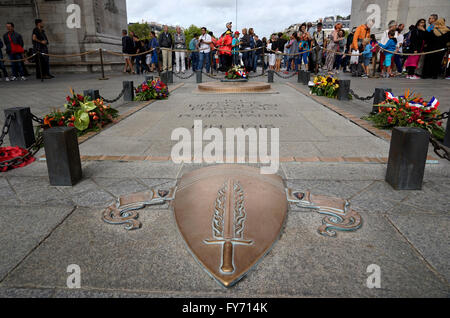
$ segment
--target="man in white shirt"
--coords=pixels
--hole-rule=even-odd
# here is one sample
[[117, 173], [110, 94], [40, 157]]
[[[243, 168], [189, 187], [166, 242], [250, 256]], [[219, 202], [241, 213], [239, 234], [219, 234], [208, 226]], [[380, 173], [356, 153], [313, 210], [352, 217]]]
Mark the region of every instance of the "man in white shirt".
[[202, 33], [200, 37], [199, 38], [198, 48], [200, 52], [199, 53], [199, 65], [198, 70], [202, 71], [204, 63], [206, 68], [207, 73], [209, 73], [210, 69], [210, 53], [211, 49], [210, 48], [210, 44], [212, 43], [212, 39], [210, 35], [207, 33], [207, 29], [204, 27], [202, 27], [201, 32]]
[[[400, 24], [397, 29], [398, 34], [397, 39], [397, 48], [396, 52], [401, 53], [403, 53], [404, 36], [402, 33], [404, 29], [405, 25], [404, 24]], [[394, 58], [395, 63], [397, 67], [398, 73], [402, 74], [403, 68], [404, 60], [403, 56], [399, 55], [395, 55]]]

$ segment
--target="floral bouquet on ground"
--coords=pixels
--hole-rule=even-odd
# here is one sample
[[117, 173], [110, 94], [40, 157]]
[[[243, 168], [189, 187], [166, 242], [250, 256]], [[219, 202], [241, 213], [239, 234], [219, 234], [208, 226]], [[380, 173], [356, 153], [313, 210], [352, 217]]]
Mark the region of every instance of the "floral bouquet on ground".
[[227, 79], [233, 80], [234, 79], [246, 79], [248, 78], [248, 74], [244, 67], [239, 66], [235, 66], [226, 72], [225, 77]]
[[386, 100], [378, 105], [380, 111], [376, 114], [368, 117], [366, 119], [375, 123], [378, 128], [389, 129], [396, 127], [419, 127], [427, 130], [439, 140], [443, 140], [446, 132], [442, 126], [443, 122], [438, 118], [441, 114], [438, 108], [440, 104], [438, 100], [434, 97], [429, 101], [425, 101], [420, 95], [417, 95], [407, 90], [405, 96], [395, 97], [392, 93], [386, 92]]
[[103, 99], [97, 99], [92, 101], [89, 96], [84, 96], [79, 94], [75, 94], [71, 89], [71, 96], [66, 96], [67, 103], [64, 105], [65, 109], [64, 111], [56, 110], [52, 112], [44, 117], [44, 123], [42, 126], [43, 129], [61, 126], [75, 127], [78, 131], [78, 135], [82, 135], [90, 131], [97, 131], [107, 124], [112, 122], [116, 118], [118, 117], [118, 111], [110, 106], [109, 105], [105, 105]]
[[154, 80], [145, 82], [136, 88], [136, 94], [135, 101], [147, 101], [155, 99], [164, 99], [168, 97], [169, 93], [167, 85], [163, 83], [159, 78]]
[[330, 76], [325, 77], [319, 75], [314, 78], [314, 86], [311, 87], [311, 94], [313, 94], [319, 96], [325, 96], [329, 98], [337, 98], [339, 86], [339, 79], [334, 78]]

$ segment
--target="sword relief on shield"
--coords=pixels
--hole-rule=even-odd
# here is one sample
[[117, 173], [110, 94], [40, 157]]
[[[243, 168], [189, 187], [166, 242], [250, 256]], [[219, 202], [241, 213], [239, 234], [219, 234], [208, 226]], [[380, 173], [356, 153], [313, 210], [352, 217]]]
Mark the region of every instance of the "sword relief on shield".
[[234, 259], [234, 245], [252, 245], [253, 241], [244, 239], [244, 235], [245, 221], [247, 216], [244, 203], [244, 192], [240, 183], [229, 179], [219, 191], [215, 202], [214, 213], [212, 223], [212, 239], [204, 240], [204, 243], [210, 245], [222, 245], [222, 256], [220, 270], [223, 275], [230, 275], [235, 272]]

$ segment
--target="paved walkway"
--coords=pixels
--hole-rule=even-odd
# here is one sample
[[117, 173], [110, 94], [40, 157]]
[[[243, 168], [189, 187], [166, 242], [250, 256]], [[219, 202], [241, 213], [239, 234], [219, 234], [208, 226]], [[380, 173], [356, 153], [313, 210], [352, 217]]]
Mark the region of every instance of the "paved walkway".
[[[272, 250], [249, 275], [232, 289], [224, 290], [201, 269], [186, 249], [177, 229], [171, 209], [166, 205], [148, 208], [140, 212], [142, 230], [127, 232], [122, 227], [105, 224], [101, 220], [101, 213], [117, 196], [147, 190], [152, 187], [165, 188], [173, 186], [184, 173], [203, 166], [185, 164], [177, 165], [166, 159], [157, 160], [158, 155], [167, 155], [170, 148], [165, 141], [174, 127], [184, 126], [191, 129], [193, 118], [184, 115], [198, 114], [208, 125], [279, 125], [281, 129], [282, 156], [303, 158], [307, 156], [334, 157], [352, 155], [382, 157], [387, 155], [388, 143], [284, 83], [275, 84], [274, 88], [280, 94], [228, 95], [203, 95], [196, 93], [194, 83], [186, 83], [167, 100], [153, 103], [82, 144], [80, 148], [84, 155], [103, 155], [99, 160], [83, 160], [83, 181], [71, 188], [49, 186], [45, 161], [40, 161], [24, 168], [0, 174], [0, 296], [77, 297], [348, 297], [450, 297], [450, 255], [448, 251], [450, 164], [442, 161], [438, 164], [427, 165], [423, 191], [394, 191], [384, 181], [387, 166], [381, 163], [361, 162], [288, 161], [281, 163], [279, 172], [288, 187], [348, 199], [363, 218], [363, 227], [355, 233], [339, 233], [337, 238], [325, 238], [316, 233], [322, 217], [313, 212], [291, 206], [283, 234]], [[82, 281], [80, 290], [67, 290], [67, 265], [80, 265]], [[381, 289], [366, 288], [367, 267], [372, 264], [380, 265], [382, 273]], [[266, 117], [250, 120], [248, 103], [265, 107], [264, 114], [278, 114], [282, 117]], [[122, 156], [135, 154], [152, 160], [109, 160], [105, 154]], [[102, 91], [109, 85], [111, 94], [120, 87], [123, 78], [118, 77], [107, 84], [100, 82]], [[234, 105], [240, 105], [245, 117], [232, 116]], [[79, 90], [97, 81], [93, 78], [78, 82]], [[213, 109], [228, 115], [217, 119], [210, 116]], [[17, 84], [29, 85], [32, 92], [36, 89], [33, 82]], [[64, 90], [61, 83], [55, 84], [55, 90]], [[35, 106], [43, 112], [49, 106]], [[358, 143], [362, 138], [367, 145]]]

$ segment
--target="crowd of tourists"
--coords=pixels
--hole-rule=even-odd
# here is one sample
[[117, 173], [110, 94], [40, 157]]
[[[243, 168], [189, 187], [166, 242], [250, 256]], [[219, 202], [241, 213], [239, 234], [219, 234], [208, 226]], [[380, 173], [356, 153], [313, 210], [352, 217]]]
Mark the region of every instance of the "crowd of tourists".
[[[316, 73], [321, 72], [331, 74], [342, 72], [351, 72], [352, 76], [366, 78], [376, 76], [377, 72], [383, 77], [394, 77], [404, 75], [409, 79], [432, 78], [437, 79], [441, 74], [450, 79], [449, 63], [450, 29], [446, 25], [445, 20], [433, 13], [428, 20], [420, 19], [406, 30], [405, 25], [390, 21], [379, 42], [371, 31], [374, 25], [374, 20], [369, 20], [364, 24], [352, 29], [347, 35], [341, 23], [336, 24], [333, 31], [327, 36], [320, 21], [315, 27], [310, 23], [302, 24], [298, 31], [288, 36], [282, 33], [274, 34], [268, 39], [258, 37], [252, 27], [233, 32], [231, 22], [226, 24], [226, 30], [220, 37], [216, 37], [204, 27], [188, 43], [185, 34], [179, 26], [173, 34], [166, 25], [158, 36], [153, 30], [143, 41], [134, 32], [122, 31], [122, 50], [125, 61], [124, 71], [135, 74], [166, 71], [171, 71], [175, 68], [175, 73], [185, 73], [187, 69], [226, 72], [231, 66], [240, 65], [250, 72], [256, 72], [258, 66], [287, 74], [304, 69]], [[24, 61], [36, 63], [36, 77], [46, 79], [54, 78], [50, 71], [48, 48], [49, 43], [42, 19], [35, 19], [36, 26], [31, 35], [33, 48], [25, 52], [22, 35], [15, 31], [13, 22], [6, 23], [7, 31], [0, 40], [0, 74], [6, 81], [25, 80], [29, 76]], [[9, 76], [3, 60], [3, 46], [11, 63], [12, 76]]]
[[[26, 80], [30, 75], [26, 68], [25, 61], [36, 63], [36, 78], [41, 79], [50, 79], [54, 77], [50, 72], [49, 56], [44, 54], [48, 54], [48, 48], [49, 42], [44, 29], [44, 22], [40, 19], [35, 19], [35, 27], [32, 32], [31, 36], [33, 48], [27, 51], [24, 48], [24, 43], [22, 35], [15, 31], [15, 25], [11, 22], [6, 23], [6, 29], [7, 31], [0, 40], [0, 80], [2, 76], [2, 74], [6, 81]], [[7, 56], [11, 62], [11, 77], [8, 73], [4, 63], [2, 60], [4, 59], [2, 51], [4, 45]], [[26, 57], [30, 57], [29, 59], [25, 60]], [[44, 53], [42, 54], [35, 54], [37, 53]]]
[[[129, 71], [134, 73], [172, 70], [174, 64], [176, 73], [184, 73], [189, 66], [194, 71], [205, 69], [208, 73], [210, 69], [225, 72], [233, 65], [241, 65], [249, 72], [256, 72], [258, 66], [287, 74], [304, 69], [316, 73], [323, 72], [331, 74], [342, 72], [351, 73], [352, 76], [365, 78], [374, 77], [378, 73], [383, 77], [405, 76], [409, 79], [436, 78], [441, 74], [450, 80], [449, 61], [450, 33], [444, 19], [433, 13], [428, 20], [421, 19], [405, 31], [405, 25], [392, 20], [379, 41], [371, 31], [374, 25], [374, 20], [369, 20], [364, 24], [351, 30], [349, 34], [344, 31], [341, 23], [336, 24], [333, 31], [327, 36], [320, 21], [315, 27], [310, 23], [303, 23], [298, 30], [288, 37], [284, 33], [272, 34], [270, 39], [259, 38], [251, 28], [233, 32], [231, 22], [226, 25], [226, 30], [218, 39], [204, 27], [188, 44], [179, 26], [173, 38], [166, 25], [158, 38], [153, 31], [149, 40], [141, 41], [132, 32], [129, 37], [126, 30], [123, 31], [123, 52], [130, 54], [156, 49], [150, 54], [126, 59], [125, 72]], [[170, 49], [176, 50], [171, 55]]]

